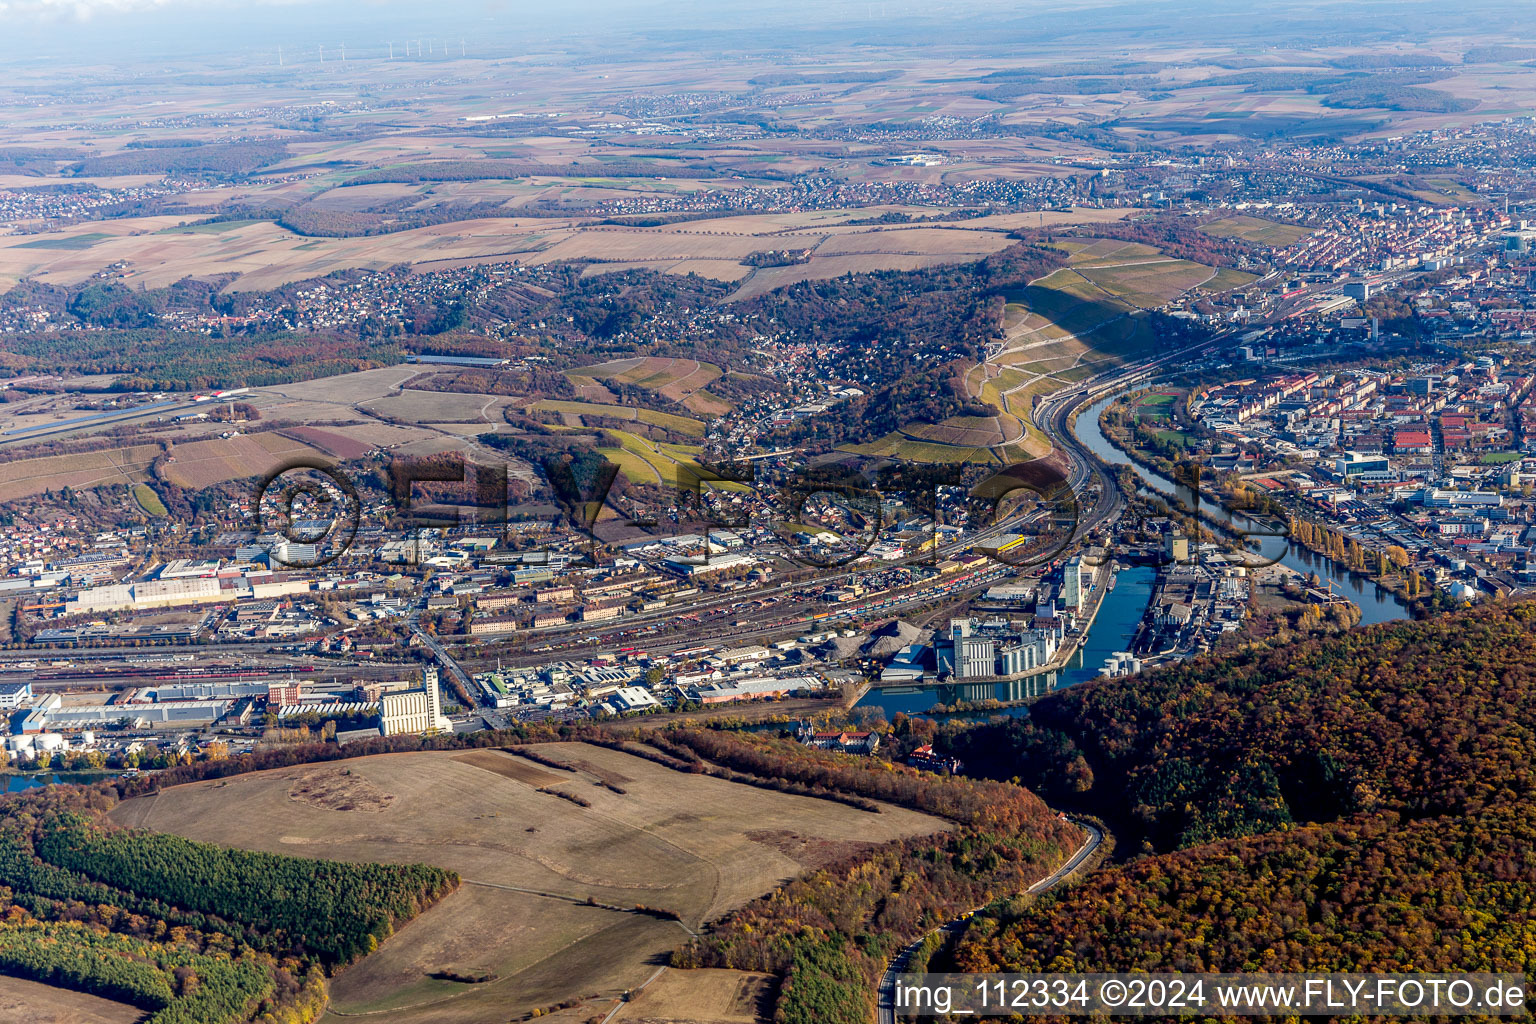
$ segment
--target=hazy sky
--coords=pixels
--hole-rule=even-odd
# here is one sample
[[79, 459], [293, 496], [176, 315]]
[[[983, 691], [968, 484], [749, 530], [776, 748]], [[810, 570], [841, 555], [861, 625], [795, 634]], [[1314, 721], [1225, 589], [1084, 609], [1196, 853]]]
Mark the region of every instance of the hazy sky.
[[460, 39], [479, 56], [502, 56], [557, 45], [604, 47], [605, 41], [638, 36], [661, 46], [813, 52], [821, 44], [946, 45], [1005, 52], [1058, 39], [1091, 44], [1096, 37], [1121, 49], [1146, 44], [1217, 42], [1242, 46], [1350, 45], [1359, 42], [1417, 42], [1429, 34], [1465, 33], [1487, 39], [1509, 34], [1531, 36], [1530, 0], [1256, 0], [530, 0], [181, 0], [0, 0], [0, 64], [13, 60], [88, 61], [105, 57], [238, 56], [258, 61], [281, 45], [289, 52], [338, 49], [342, 43], [361, 58], [407, 38]]

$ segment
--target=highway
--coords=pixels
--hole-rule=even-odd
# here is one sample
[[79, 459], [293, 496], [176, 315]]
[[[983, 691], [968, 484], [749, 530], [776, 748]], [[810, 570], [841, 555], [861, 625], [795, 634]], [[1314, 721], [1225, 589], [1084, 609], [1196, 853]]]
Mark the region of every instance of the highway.
[[[1088, 822], [1074, 819], [1075, 823], [1087, 831], [1088, 835], [1084, 842], [1071, 857], [1049, 875], [1030, 886], [1023, 894], [1036, 895], [1045, 892], [1061, 884], [1075, 873], [1103, 842], [1103, 831]], [[906, 971], [912, 956], [927, 937], [926, 935], [907, 946], [890, 961], [879, 983], [876, 1022], [880, 1024], [896, 1024], [894, 1000], [897, 977]], [[972, 916], [983, 908], [977, 908], [953, 919], [928, 934], [941, 931], [952, 937], [962, 931]]]
[[1123, 389], [1150, 378], [1171, 363], [1189, 359], [1204, 352], [1230, 337], [1233, 332], [1226, 332], [1196, 344], [1150, 359], [1115, 368], [1045, 396], [1034, 411], [1036, 423], [1056, 447], [1066, 452], [1071, 463], [1069, 484], [1079, 498], [1088, 493], [1090, 484], [1097, 482], [1098, 492], [1092, 506], [1080, 513], [1078, 536], [1085, 536], [1118, 514], [1125, 504], [1112, 471], [1081, 444], [1070, 429], [1069, 422], [1074, 412], [1110, 392]]

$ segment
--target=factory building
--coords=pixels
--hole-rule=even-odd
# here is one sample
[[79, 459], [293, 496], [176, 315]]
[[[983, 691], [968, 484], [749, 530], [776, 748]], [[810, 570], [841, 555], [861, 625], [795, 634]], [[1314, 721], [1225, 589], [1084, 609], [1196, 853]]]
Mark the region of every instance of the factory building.
[[452, 723], [442, 714], [437, 669], [427, 668], [421, 686], [381, 693], [380, 699], [380, 734], [384, 736], [452, 731]]

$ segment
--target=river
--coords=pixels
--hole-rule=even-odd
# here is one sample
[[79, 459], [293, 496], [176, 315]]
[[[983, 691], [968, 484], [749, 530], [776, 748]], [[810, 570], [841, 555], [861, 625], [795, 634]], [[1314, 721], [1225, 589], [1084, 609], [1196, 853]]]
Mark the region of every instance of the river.
[[50, 784], [69, 784], [92, 783], [115, 777], [106, 773], [48, 772], [20, 774], [5, 774], [5, 792], [12, 793], [43, 787]]
[[[1151, 597], [1157, 573], [1149, 567], [1138, 566], [1121, 569], [1115, 590], [1108, 595], [1083, 644], [1068, 666], [1060, 671], [1014, 682], [873, 688], [858, 702], [860, 707], [878, 708], [887, 718], [896, 713], [923, 714], [936, 705], [988, 700], [1012, 702], [1095, 678], [1107, 656], [1128, 648]], [[1218, 506], [1208, 506], [1208, 517], [1254, 533], [1248, 544], [1263, 555], [1304, 574], [1314, 573], [1360, 606], [1363, 625], [1408, 618], [1407, 605], [1394, 594], [1281, 536], [1263, 536], [1267, 528], [1240, 515], [1227, 517]], [[1099, 427], [1100, 415], [1120, 394], [1113, 394], [1081, 410], [1072, 429], [1080, 442], [1107, 464], [1131, 466], [1147, 489], [1166, 495], [1182, 493], [1173, 481], [1136, 463], [1108, 441]], [[961, 712], [945, 718], [977, 719], [999, 714], [1026, 715], [1027, 707], [1018, 706], [985, 712]]]
[[[858, 706], [877, 708], [888, 718], [897, 712], [923, 714], [936, 705], [993, 700], [1009, 703], [1098, 677], [1105, 659], [1114, 653], [1128, 649], [1152, 595], [1156, 574], [1149, 566], [1132, 566], [1119, 571], [1115, 589], [1108, 593], [1081, 647], [1065, 667], [1058, 671], [1010, 682], [872, 688], [859, 702]], [[1021, 715], [1028, 709], [1018, 706], [980, 713], [964, 712], [942, 717], [983, 718], [998, 714]]]
[[[1249, 540], [1259, 553], [1301, 573], [1314, 573], [1360, 607], [1362, 624], [1371, 624], [1408, 618], [1407, 606], [1398, 596], [1366, 577], [1356, 575], [1284, 537], [1264, 536]], [[1170, 479], [1135, 462], [1107, 440], [1099, 426], [1100, 415], [1123, 391], [1099, 400], [1078, 413], [1073, 431], [1080, 442], [1101, 459], [1112, 465], [1129, 465], [1147, 488], [1164, 496], [1175, 494], [1189, 495], [1188, 488], [1182, 489]], [[1240, 515], [1226, 516], [1218, 506], [1207, 504], [1202, 509], [1208, 518], [1218, 522], [1229, 522], [1243, 530], [1263, 533], [1267, 528]]]

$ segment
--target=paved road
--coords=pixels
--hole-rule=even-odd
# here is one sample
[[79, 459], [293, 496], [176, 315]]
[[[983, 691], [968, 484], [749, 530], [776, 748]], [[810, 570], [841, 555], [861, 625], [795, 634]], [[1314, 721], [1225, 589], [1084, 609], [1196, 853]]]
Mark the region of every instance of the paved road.
[[[1104, 837], [1101, 830], [1085, 821], [1075, 822], [1088, 832], [1088, 837], [1073, 855], [1052, 873], [1034, 884], [1024, 892], [1031, 895], [1043, 893], [1057, 886], [1073, 875], [1101, 844]], [[905, 971], [912, 956], [924, 940], [924, 936], [901, 951], [888, 965], [880, 981], [878, 993], [877, 1024], [896, 1024], [894, 1001], [896, 978]], [[937, 931], [953, 935], [961, 931], [976, 909], [942, 925]]]
[[408, 624], [413, 633], [431, 650], [437, 660], [463, 687], [472, 700], [478, 701], [475, 684], [460, 664], [435, 637], [421, 628], [419, 624], [420, 612], [413, 612], [408, 618]]

